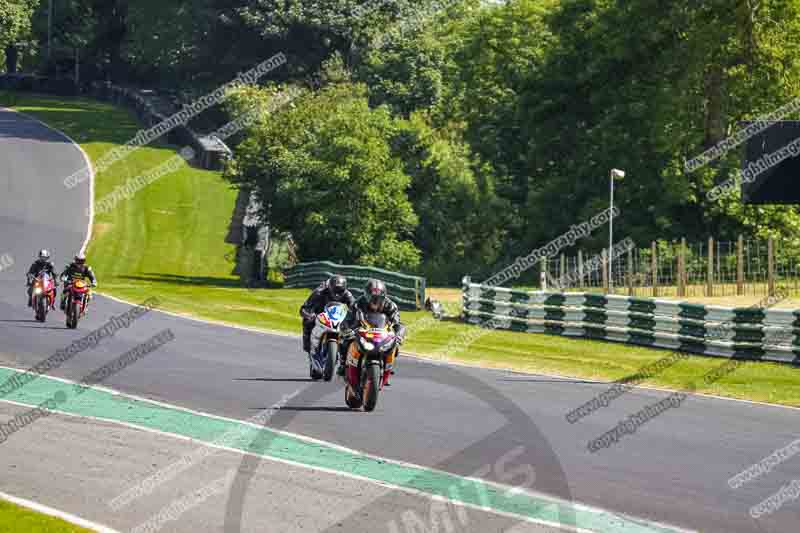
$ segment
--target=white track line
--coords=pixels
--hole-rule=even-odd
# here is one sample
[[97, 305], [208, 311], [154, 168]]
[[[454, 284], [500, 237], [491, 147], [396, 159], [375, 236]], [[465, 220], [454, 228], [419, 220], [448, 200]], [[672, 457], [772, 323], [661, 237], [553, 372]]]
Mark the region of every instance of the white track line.
[[89, 172], [89, 218], [87, 231], [85, 239], [80, 250], [81, 253], [85, 253], [91, 239], [93, 227], [94, 213], [95, 172], [89, 156], [77, 142], [65, 133], [26, 113], [13, 109], [3, 107], [2, 109], [16, 113], [25, 117], [42, 125], [50, 130], [55, 132], [68, 140], [82, 155]]
[[[58, 133], [70, 141], [82, 154], [90, 171], [90, 212], [86, 238], [81, 250], [84, 254], [91, 239], [94, 214], [94, 184], [95, 172], [89, 157], [77, 142], [61, 131], [48, 125], [40, 120], [25, 113], [10, 109], [9, 110], [27, 117]], [[300, 336], [276, 330], [260, 329], [193, 317], [178, 313], [154, 309], [154, 311], [178, 318], [265, 335], [300, 338]], [[528, 375], [566, 379], [575, 379], [575, 376], [567, 376], [552, 374], [526, 372], [514, 369], [486, 367], [448, 360], [444, 361], [411, 352], [402, 353], [413, 358], [435, 364], [504, 371]], [[693, 393], [689, 395], [699, 397], [795, 410], [800, 410], [800, 407], [795, 407], [750, 400], [699, 393]], [[634, 388], [664, 392], [675, 392], [674, 390], [644, 385], [636, 385]], [[137, 304], [107, 294], [97, 293], [112, 300], [132, 306]], [[581, 379], [599, 384], [612, 384], [615, 382], [608, 382], [600, 380]]]
[[[298, 335], [282, 331], [250, 327], [225, 322], [199, 318], [180, 313], [153, 308], [150, 312], [156, 312], [177, 318], [206, 324], [219, 326], [253, 333], [262, 335], [286, 337], [301, 339], [302, 338]], [[96, 294], [108, 299], [131, 306], [135, 306], [139, 304], [101, 292], [96, 292]]]
[[[478, 482], [497, 489], [502, 492], [524, 494], [529, 497], [543, 501], [547, 505], [558, 505], [593, 514], [604, 514], [623, 518], [631, 522], [671, 530], [677, 533], [697, 533], [668, 523], [639, 518], [623, 513], [608, 510], [575, 501], [569, 501], [541, 492], [526, 488], [522, 488], [471, 476], [466, 476], [355, 450], [335, 443], [261, 425], [247, 421], [204, 412], [135, 395], [100, 386], [88, 387], [117, 396], [199, 416], [245, 425], [326, 447], [368, 459], [380, 461], [423, 472], [431, 472], [456, 478]], [[254, 453], [216, 443], [197, 439], [136, 424], [112, 419], [51, 410], [39, 405], [41, 409], [59, 415], [105, 423], [131, 428], [170, 438], [194, 443], [198, 445], [231, 452], [264, 460], [362, 481], [430, 499], [449, 503], [497, 515], [559, 528], [575, 533], [594, 533], [593, 531], [573, 526], [556, 523], [545, 520], [474, 504], [452, 500], [449, 498], [336, 469], [302, 463], [265, 454]], [[0, 398], [0, 402], [27, 408], [30, 404]], [[47, 375], [46, 378], [72, 385], [79, 384], [75, 381]], [[19, 370], [14, 368], [0, 365], [0, 369]]]
[[[93, 201], [94, 203], [94, 170], [90, 160], [84, 150], [72, 139], [67, 135], [59, 130], [55, 129], [41, 121], [24, 113], [14, 110], [12, 110], [35, 121], [60, 134], [69, 140], [82, 154], [90, 171], [90, 202], [89, 212], [90, 214], [86, 238], [83, 245], [82, 250], [84, 252], [90, 241], [92, 233], [92, 229], [94, 214]], [[232, 328], [270, 335], [274, 335], [276, 333], [270, 332], [269, 333], [252, 328], [237, 326], [221, 323], [215, 323], [222, 327], [230, 327]], [[175, 313], [157, 310], [157, 312], [161, 312], [175, 317], [192, 320], [204, 323], [214, 324], [214, 322], [207, 320], [189, 317]], [[314, 441], [338, 448], [343, 448], [341, 446], [299, 435], [292, 434], [288, 432], [279, 431], [277, 432], [282, 433], [306, 440]], [[416, 493], [430, 498], [448, 500], [419, 491], [398, 486], [394, 486], [393, 488], [407, 492]], [[565, 527], [559, 524], [554, 524], [540, 520], [534, 520], [529, 518], [525, 521], [529, 521], [545, 525], [557, 526], [563, 528]], [[348, 477], [352, 477], [358, 479], [360, 478], [365, 481], [375, 482], [376, 481], [352, 474], [347, 474]], [[474, 507], [481, 510], [487, 510], [479, 506], [474, 506], [470, 504], [462, 504], [459, 502], [452, 502], [450, 503], [460, 504], [466, 507]], [[311, 467], [297, 463], [297, 466], [320, 470], [328, 470], [315, 467]], [[138, 427], [138, 429], [153, 431], [158, 432], [147, 428], [139, 427], [132, 424], [123, 424], [132, 427]], [[537, 497], [553, 500], [553, 498], [543, 494], [536, 494]], [[569, 528], [577, 533], [582, 533], [587, 530], [577, 528]], [[418, 468], [423, 468], [412, 464], [396, 461], [390, 461], [409, 466], [415, 466]], [[365, 456], [370, 457], [369, 455], [350, 449], [351, 453], [356, 453]], [[217, 418], [224, 418], [213, 415], [201, 413], [195, 411], [196, 413]], [[588, 510], [592, 509], [594, 508], [579, 504], [581, 508]], [[106, 529], [101, 533], [117, 533], [110, 529]], [[480, 480], [483, 482], [492, 485], [502, 485], [484, 480]], [[495, 510], [492, 511], [496, 513], [511, 516], [510, 513], [505, 513]], [[279, 335], [296, 337], [298, 336], [277, 332]], [[111, 298], [123, 303], [132, 304], [120, 299], [111, 297]], [[338, 475], [345, 475], [341, 472], [331, 470], [331, 473], [334, 473]], [[160, 402], [152, 402], [154, 401], [141, 398], [142, 401], [157, 403], [162, 403]], [[392, 486], [386, 483], [378, 483], [385, 486]], [[183, 409], [176, 406], [169, 406], [172, 408]], [[275, 458], [268, 458], [277, 462], [279, 460]], [[174, 438], [175, 435], [166, 434]], [[120, 393], [116, 393], [125, 396], [130, 396]], [[293, 463], [290, 461], [284, 461], [287, 463]], [[389, 461], [391, 460], [380, 458]], [[236, 421], [241, 423], [243, 421]], [[166, 406], [167, 404], [161, 404]], [[232, 449], [231, 451], [237, 451]], [[518, 488], [514, 490], [519, 490]], [[61, 380], [65, 381], [69, 380]], [[525, 491], [529, 492], [533, 491]]]
[[[578, 379], [600, 385], [614, 385], [615, 381], [606, 381], [559, 374], [526, 371], [512, 368], [500, 367], [489, 367], [448, 359], [440, 359], [412, 352], [401, 352], [401, 356], [411, 358], [426, 363], [439, 366], [448, 366], [504, 372], [529, 376], [537, 376], [560, 379], [566, 381]], [[301, 339], [299, 335], [281, 331], [257, 328], [189, 316], [181, 313], [162, 310], [153, 308], [151, 311], [186, 320], [240, 330], [262, 335], [286, 337]], [[686, 393], [690, 396], [700, 398], [745, 403], [754, 405], [800, 411], [800, 407], [790, 406], [759, 401], [727, 397], [705, 393]], [[632, 388], [644, 391], [654, 391], [668, 393], [676, 392], [678, 389], [669, 389], [646, 385], [633, 385]], [[129, 301], [103, 293], [97, 294], [117, 302], [132, 306], [139, 305], [134, 302]], [[719, 357], [720, 361], [726, 358]]]
[[[527, 376], [537, 376], [560, 379], [566, 382], [577, 379], [599, 385], [613, 385], [617, 382], [557, 374], [533, 372], [510, 368], [500, 367], [489, 367], [446, 359], [435, 359], [428, 356], [409, 352], [402, 352], [401, 355], [436, 365], [453, 366], [475, 369], [491, 370]], [[685, 393], [689, 396], [706, 399], [711, 399], [745, 403], [761, 406], [779, 408], [800, 411], [800, 407], [790, 406], [759, 401], [728, 397], [704, 393]], [[669, 393], [682, 392], [678, 389], [669, 389], [648, 385], [633, 385], [629, 387], [646, 391], [653, 391]], [[727, 358], [719, 357], [720, 361]]]
[[0, 492], [0, 499], [6, 500], [16, 505], [30, 509], [39, 513], [57, 518], [87, 529], [93, 530], [99, 533], [119, 533], [118, 531], [103, 525], [92, 522], [76, 516], [44, 505], [33, 501], [21, 498], [2, 492]]

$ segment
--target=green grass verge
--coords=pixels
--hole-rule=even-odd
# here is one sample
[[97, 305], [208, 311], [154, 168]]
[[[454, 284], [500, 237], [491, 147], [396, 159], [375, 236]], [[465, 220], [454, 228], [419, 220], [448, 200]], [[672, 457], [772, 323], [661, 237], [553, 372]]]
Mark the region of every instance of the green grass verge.
[[60, 519], [41, 514], [0, 499], [0, 533], [89, 533], [91, 531], [74, 525]]
[[[171, 175], [166, 176], [96, 219], [89, 258], [100, 278], [102, 292], [135, 302], [158, 295], [164, 309], [200, 318], [270, 330], [298, 332], [301, 324], [297, 312], [308, 291], [285, 289], [248, 289], [241, 286], [229, 258], [235, 247], [225, 242], [229, 221], [234, 207], [235, 193], [218, 174], [186, 167]], [[613, 343], [502, 331], [488, 332], [467, 346], [446, 348], [450, 342], [476, 329], [456, 321], [420, 322], [428, 313], [403, 313], [411, 332], [403, 350], [435, 356], [446, 351], [446, 358], [468, 364], [606, 380], [619, 379], [660, 358], [668, 352]], [[134, 136], [138, 127], [134, 117], [125, 110], [88, 100], [61, 100], [38, 96], [19, 95], [16, 108], [36, 116], [77, 140], [93, 160]], [[800, 406], [800, 381], [797, 368], [772, 363], [751, 362], [707, 388], [698, 388], [698, 392]], [[160, 164], [175, 153], [175, 147], [155, 146], [141, 149], [97, 177], [96, 198], [101, 198], [117, 185]], [[655, 386], [680, 389], [726, 361], [718, 358], [693, 357], [679, 363], [645, 383]]]

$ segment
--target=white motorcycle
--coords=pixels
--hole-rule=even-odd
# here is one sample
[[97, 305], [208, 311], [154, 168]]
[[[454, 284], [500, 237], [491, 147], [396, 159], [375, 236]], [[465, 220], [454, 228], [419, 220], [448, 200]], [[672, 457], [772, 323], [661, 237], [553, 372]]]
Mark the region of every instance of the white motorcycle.
[[331, 303], [326, 306], [324, 311], [318, 314], [317, 319], [310, 338], [309, 364], [311, 380], [319, 380], [330, 381], [333, 377], [338, 358], [342, 333], [342, 328], [349, 311], [348, 305], [340, 303]]

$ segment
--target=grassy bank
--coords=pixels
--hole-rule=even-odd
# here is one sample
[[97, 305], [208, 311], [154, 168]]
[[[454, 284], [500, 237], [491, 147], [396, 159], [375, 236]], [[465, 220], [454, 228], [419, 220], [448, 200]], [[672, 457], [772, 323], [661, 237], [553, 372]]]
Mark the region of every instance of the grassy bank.
[[0, 499], [0, 533], [90, 533], [90, 530], [85, 529], [56, 518], [41, 514]]
[[[250, 290], [241, 286], [229, 258], [235, 246], [225, 241], [236, 195], [217, 173], [199, 170], [184, 165], [178, 171], [163, 178], [96, 218], [89, 255], [101, 281], [101, 292], [136, 302], [155, 295], [162, 300], [164, 309], [199, 318], [266, 329], [297, 333], [301, 325], [296, 311], [307, 294], [307, 290], [271, 289]], [[469, 364], [598, 379], [613, 380], [635, 373], [639, 368], [664, 356], [668, 352], [610, 343], [510, 332], [488, 332], [466, 346], [456, 341], [476, 328], [455, 321], [431, 322], [426, 313], [403, 313], [411, 332], [404, 349], [421, 354], [450, 359]], [[138, 128], [133, 116], [124, 110], [89, 100], [61, 100], [20, 94], [16, 108], [32, 114], [76, 139], [93, 160], [134, 136]], [[752, 362], [700, 392], [800, 406], [800, 382], [795, 368], [771, 363]], [[174, 155], [177, 148], [163, 145], [143, 148], [97, 176], [97, 200], [127, 179], [146, 172]], [[680, 389], [725, 361], [706, 357], [694, 357], [681, 362], [646, 383], [656, 386]], [[439, 293], [443, 299], [458, 300], [458, 290], [446, 290]]]

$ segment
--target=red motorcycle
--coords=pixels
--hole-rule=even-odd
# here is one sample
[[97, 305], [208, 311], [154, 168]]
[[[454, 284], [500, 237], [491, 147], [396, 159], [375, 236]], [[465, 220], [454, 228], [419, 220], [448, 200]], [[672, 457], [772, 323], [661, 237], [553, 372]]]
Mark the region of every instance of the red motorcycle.
[[34, 280], [32, 286], [32, 306], [34, 310], [36, 320], [45, 323], [48, 311], [55, 309], [56, 291], [55, 280], [53, 276], [46, 272], [41, 272]]
[[66, 293], [66, 305], [65, 309], [66, 317], [66, 326], [70, 329], [76, 329], [80, 318], [84, 316], [90, 299], [91, 293], [89, 285], [83, 279], [75, 279], [66, 285], [64, 289]]
[[388, 381], [397, 351], [398, 346], [397, 337], [387, 322], [385, 315], [381, 313], [367, 313], [361, 322], [361, 326], [355, 331], [355, 338], [349, 345], [346, 364], [346, 372], [345, 401], [348, 407], [355, 409], [363, 407], [365, 411], [369, 412], [374, 410], [377, 404], [379, 393]]

